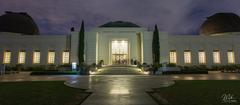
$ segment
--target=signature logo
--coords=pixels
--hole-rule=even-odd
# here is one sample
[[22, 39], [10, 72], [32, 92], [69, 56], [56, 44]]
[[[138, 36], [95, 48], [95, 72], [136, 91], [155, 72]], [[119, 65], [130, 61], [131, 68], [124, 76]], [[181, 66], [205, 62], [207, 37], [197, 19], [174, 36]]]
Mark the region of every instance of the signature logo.
[[222, 102], [223, 103], [237, 103], [239, 101], [235, 98], [234, 94], [226, 93], [221, 96]]

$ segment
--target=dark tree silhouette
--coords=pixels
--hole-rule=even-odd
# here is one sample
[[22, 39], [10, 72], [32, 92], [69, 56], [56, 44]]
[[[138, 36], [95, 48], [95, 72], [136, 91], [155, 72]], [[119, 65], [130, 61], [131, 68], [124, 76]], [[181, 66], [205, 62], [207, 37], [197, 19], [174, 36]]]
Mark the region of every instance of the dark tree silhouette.
[[152, 48], [152, 52], [153, 64], [155, 65], [159, 64], [160, 60], [160, 51], [159, 38], [159, 34], [157, 25], [155, 25], [155, 28], [153, 33]]
[[80, 67], [82, 64], [83, 66], [84, 58], [84, 32], [85, 34], [84, 26], [84, 21], [82, 21], [81, 26], [81, 28], [79, 34], [79, 38], [78, 51], [78, 57]]

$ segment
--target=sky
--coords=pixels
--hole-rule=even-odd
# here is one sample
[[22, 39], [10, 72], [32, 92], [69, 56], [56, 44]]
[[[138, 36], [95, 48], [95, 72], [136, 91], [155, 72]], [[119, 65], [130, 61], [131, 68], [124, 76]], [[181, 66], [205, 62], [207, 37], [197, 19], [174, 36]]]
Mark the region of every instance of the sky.
[[70, 28], [75, 26], [75, 30], [79, 30], [82, 19], [85, 23], [86, 30], [90, 30], [96, 27], [111, 21], [129, 21], [139, 25], [150, 30], [152, 30], [155, 24], [157, 24], [160, 31], [168, 32], [169, 34], [178, 35], [194, 35], [198, 34], [199, 29], [201, 25], [206, 19], [209, 16], [219, 12], [231, 12], [240, 15], [240, 0], [0, 0], [0, 15], [4, 14], [5, 11], [23, 12], [27, 12], [34, 19], [38, 26], [41, 34], [48, 35], [66, 35], [70, 34]]

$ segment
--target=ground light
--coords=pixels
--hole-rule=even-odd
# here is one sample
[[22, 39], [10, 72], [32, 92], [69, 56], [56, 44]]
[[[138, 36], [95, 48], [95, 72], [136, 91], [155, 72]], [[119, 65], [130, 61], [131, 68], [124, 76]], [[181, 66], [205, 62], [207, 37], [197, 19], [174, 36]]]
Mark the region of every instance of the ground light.
[[94, 71], [89, 71], [90, 76], [91, 75], [96, 74], [96, 72]]
[[151, 72], [147, 71], [142, 72], [147, 75], [150, 74], [150, 73]]

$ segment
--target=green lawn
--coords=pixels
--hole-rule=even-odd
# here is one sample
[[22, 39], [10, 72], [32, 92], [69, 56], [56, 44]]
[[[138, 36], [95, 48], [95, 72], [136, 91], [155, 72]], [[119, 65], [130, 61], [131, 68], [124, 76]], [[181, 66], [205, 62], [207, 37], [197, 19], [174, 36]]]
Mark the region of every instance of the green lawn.
[[38, 81], [36, 82], [0, 82], [0, 105], [80, 105], [81, 102], [91, 94], [82, 89], [78, 89], [65, 86], [63, 81]]
[[[154, 89], [154, 92], [150, 94], [157, 100], [161, 103], [162, 102], [160, 98], [155, 97], [160, 95], [160, 96], [165, 99], [171, 104], [169, 105], [240, 105], [240, 81], [236, 80], [202, 80], [196, 81], [176, 81], [176, 84], [170, 87]], [[227, 100], [225, 101], [224, 102], [223, 96], [227, 96]], [[232, 97], [234, 99], [231, 99], [231, 95]], [[233, 101], [237, 101], [238, 102], [233, 102]]]

